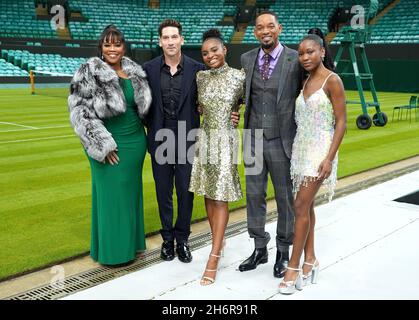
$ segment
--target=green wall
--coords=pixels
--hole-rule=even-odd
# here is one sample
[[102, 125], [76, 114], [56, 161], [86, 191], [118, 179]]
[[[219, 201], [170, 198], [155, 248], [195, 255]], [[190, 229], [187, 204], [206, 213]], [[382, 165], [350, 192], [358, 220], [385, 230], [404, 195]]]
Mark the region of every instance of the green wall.
[[[387, 59], [385, 60], [370, 60], [369, 63], [371, 71], [374, 76], [374, 83], [377, 91], [394, 92], [419, 92], [419, 60], [399, 60]], [[350, 90], [357, 90], [356, 84], [354, 78], [345, 77], [344, 80], [345, 89]], [[368, 81], [363, 80], [364, 89], [368, 90], [369, 88]], [[350, 67], [348, 72], [353, 72], [352, 66]], [[342, 70], [339, 66], [338, 73]]]

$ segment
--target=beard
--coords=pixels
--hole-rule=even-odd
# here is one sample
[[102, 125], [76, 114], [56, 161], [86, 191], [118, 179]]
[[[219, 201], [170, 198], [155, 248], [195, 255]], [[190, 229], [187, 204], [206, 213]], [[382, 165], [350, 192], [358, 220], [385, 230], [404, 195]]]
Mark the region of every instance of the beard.
[[261, 46], [262, 48], [267, 50], [273, 48], [275, 43], [273, 42], [269, 43], [262, 43]]

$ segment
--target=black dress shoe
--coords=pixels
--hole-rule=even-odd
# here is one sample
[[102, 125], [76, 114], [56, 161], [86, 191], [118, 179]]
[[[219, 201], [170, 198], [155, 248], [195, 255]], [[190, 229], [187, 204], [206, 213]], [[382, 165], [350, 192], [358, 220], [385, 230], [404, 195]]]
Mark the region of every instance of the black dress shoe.
[[180, 261], [186, 263], [188, 263], [192, 261], [192, 256], [190, 251], [189, 246], [186, 242], [181, 242], [183, 243], [177, 243], [176, 248], [176, 252]]
[[256, 248], [250, 257], [243, 262], [239, 265], [239, 269], [241, 272], [255, 269], [259, 264], [263, 264], [268, 262], [268, 252], [266, 246], [262, 248]]
[[166, 261], [170, 261], [174, 259], [175, 257], [174, 245], [174, 241], [164, 241], [161, 248], [161, 253], [160, 257], [164, 260]]
[[285, 277], [284, 276], [287, 269], [289, 259], [289, 255], [288, 252], [284, 252], [278, 251], [277, 250], [276, 261], [274, 265], [273, 272], [274, 277], [279, 278]]

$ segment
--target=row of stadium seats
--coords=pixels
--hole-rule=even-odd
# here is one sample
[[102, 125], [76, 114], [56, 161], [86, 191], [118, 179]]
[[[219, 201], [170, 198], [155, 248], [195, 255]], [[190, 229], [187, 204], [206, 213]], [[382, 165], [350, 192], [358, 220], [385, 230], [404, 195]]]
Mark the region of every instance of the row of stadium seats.
[[[199, 42], [200, 36], [207, 28], [216, 26], [218, 22], [222, 20], [225, 14], [234, 15], [237, 9], [237, 4], [224, 4], [224, 0], [214, 0], [210, 2], [206, 0], [199, 0], [191, 2], [182, 0], [161, 0], [159, 9], [152, 9], [148, 7], [148, 0], [122, 0], [118, 2], [117, 10], [115, 10], [115, 2], [111, 0], [69, 0], [70, 8], [81, 11], [84, 16], [88, 18], [89, 22], [70, 22], [69, 26], [73, 40], [96, 40], [105, 26], [111, 23], [115, 24], [125, 31], [127, 40], [133, 42], [156, 42], [158, 26], [162, 20], [168, 17], [172, 17], [181, 21], [184, 26], [184, 36], [194, 42]], [[52, 29], [48, 20], [36, 20], [34, 0], [0, 0], [0, 35], [6, 37], [35, 38], [57, 38], [57, 32]], [[233, 27], [224, 30], [226, 41], [230, 40], [234, 31]], [[153, 33], [151, 37], [143, 34], [144, 32]]]
[[[179, 20], [183, 26], [183, 34], [187, 42], [193, 44], [199, 44], [201, 41], [202, 33], [209, 28], [214, 27], [223, 19], [224, 15], [234, 15], [237, 9], [235, 4], [224, 4], [224, 0], [214, 0], [210, 2], [206, 0], [199, 0], [191, 2], [182, 0], [160, 0], [160, 8], [156, 9], [152, 9], [145, 5], [139, 6], [131, 1], [120, 1], [118, 4], [118, 10], [114, 10], [114, 1], [110, 0], [93, 0], [89, 1], [77, 0], [70, 0], [70, 7], [79, 9], [85, 17], [89, 18], [89, 22], [70, 22], [70, 28], [73, 39], [92, 40], [98, 39], [102, 30], [111, 22], [120, 27], [124, 34], [127, 41], [134, 42], [146, 42], [151, 43], [155, 46], [158, 42], [158, 27], [162, 20], [169, 17]], [[227, 42], [230, 40], [234, 32], [234, 26], [220, 27]]]
[[[310, 28], [317, 27], [323, 30], [326, 34], [328, 21], [333, 12], [340, 1], [330, 0], [325, 0], [317, 1], [314, 6], [312, 1], [302, 0], [288, 0], [286, 1], [276, 1], [276, 3], [269, 8], [276, 13], [283, 27], [281, 35], [281, 42], [288, 44], [298, 43]], [[258, 43], [253, 34], [254, 26], [248, 26], [242, 43]]]
[[[281, 36], [281, 41], [285, 43], [296, 44], [305, 35], [310, 28], [317, 27], [323, 30], [326, 35], [328, 32], [328, 22], [330, 18], [337, 6], [341, 7], [355, 5], [353, 4], [361, 5], [368, 10], [369, 0], [354, 1], [350, 0], [334, 1], [336, 0], [318, 0], [314, 6], [312, 1], [302, 0], [285, 0], [278, 1], [269, 9], [276, 12], [283, 26], [283, 30]], [[382, 17], [374, 27], [371, 39], [371, 43], [419, 43], [419, 18], [415, 11], [418, 2], [414, 0], [402, 0], [395, 7]], [[248, 26], [242, 43], [258, 43], [253, 34], [254, 26]], [[380, 0], [378, 12], [383, 9], [393, 0]], [[332, 43], [337, 44], [344, 36], [339, 32]]]
[[[150, 32], [142, 32], [139, 37], [138, 40], [134, 40], [134, 43], [130, 45], [132, 49], [141, 48], [154, 48], [158, 46], [159, 38], [157, 33], [153, 34]], [[186, 35], [184, 34], [185, 41], [185, 45], [200, 45], [202, 41], [202, 32], [196, 31], [195, 30], [190, 32]], [[222, 34], [226, 43], [230, 42], [232, 35], [234, 32], [234, 26], [216, 26]], [[137, 41], [142, 43], [136, 43]], [[126, 33], [123, 34], [126, 36]], [[204, 31], [208, 29], [206, 28]]]
[[16, 66], [9, 62], [8, 62], [4, 59], [0, 58], [0, 76], [27, 76], [29, 75], [28, 71], [22, 69]]
[[56, 38], [56, 31], [52, 29], [48, 20], [36, 20], [34, 2], [33, 0], [21, 0], [17, 1], [13, 0], [0, 0], [0, 35], [4, 37], [39, 38]]
[[400, 3], [383, 16], [374, 27], [371, 39], [373, 43], [419, 43], [419, 15], [417, 14], [418, 6], [418, 0], [401, 0]]
[[[382, 17], [374, 24], [370, 43], [419, 43], [419, 18], [415, 11], [418, 4], [416, 0], [401, 0], [399, 3]], [[343, 37], [343, 33], [338, 33], [332, 42], [334, 44], [340, 43], [340, 41]], [[380, 1], [380, 9], [392, 1]]]
[[[69, 0], [69, 4], [72, 9], [80, 11], [90, 21], [86, 22], [70, 22], [69, 26], [72, 38], [76, 40], [97, 40], [104, 27], [111, 23], [116, 24], [125, 34], [127, 41], [156, 46], [158, 41], [157, 29], [160, 22], [167, 17], [172, 17], [180, 21], [184, 28], [184, 35], [187, 44], [200, 44], [202, 33], [209, 28], [217, 26], [225, 15], [235, 15], [238, 5], [243, 5], [245, 1], [241, 0], [215, 0], [211, 1], [203, 0], [188, 1], [182, 0], [160, 0], [160, 8], [149, 8], [149, 0], [119, 0], [116, 8], [114, 0]], [[258, 0], [257, 3], [271, 4], [270, 9], [277, 13], [283, 26], [283, 32], [280, 39], [285, 43], [297, 43], [308, 30], [313, 27], [318, 27], [327, 33], [327, 24], [334, 11], [338, 6], [345, 7], [355, 4], [360, 4], [368, 8], [369, 0], [286, 0], [268, 1]], [[36, 20], [34, 0], [0, 0], [0, 36], [5, 37], [36, 38], [57, 38], [57, 32], [52, 29], [48, 20]], [[417, 0], [400, 0], [395, 7], [380, 18], [374, 29], [371, 40], [372, 43], [419, 43], [419, 17], [416, 13], [417, 5]], [[253, 26], [248, 26], [242, 43], [258, 43], [253, 34]], [[234, 30], [234, 26], [220, 27], [227, 42], [231, 40]], [[379, 12], [393, 0], [379, 0]], [[342, 36], [339, 32], [333, 43], [339, 43]]]
[[3, 49], [1, 52], [1, 58], [18, 68], [29, 71], [32, 70], [46, 72], [58, 73], [62, 74], [73, 75], [80, 65], [87, 60], [84, 58], [71, 58], [63, 57], [58, 54], [35, 54], [25, 50], [7, 50]]

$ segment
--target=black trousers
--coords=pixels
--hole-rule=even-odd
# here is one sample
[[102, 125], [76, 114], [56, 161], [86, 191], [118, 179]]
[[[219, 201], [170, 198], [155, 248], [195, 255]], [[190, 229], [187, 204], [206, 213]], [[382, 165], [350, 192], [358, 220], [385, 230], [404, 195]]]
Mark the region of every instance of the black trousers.
[[[192, 167], [192, 164], [182, 160], [179, 164], [179, 157], [177, 127], [177, 122], [171, 122], [165, 124], [166, 129], [172, 130], [175, 137], [175, 163], [169, 163], [159, 164], [156, 160], [156, 154], [151, 154], [153, 175], [155, 182], [156, 192], [162, 229], [160, 230], [163, 240], [171, 241], [176, 240], [177, 243], [186, 242], [190, 234], [190, 229], [193, 206], [194, 193], [188, 192]], [[176, 191], [178, 207], [176, 221], [173, 227], [174, 210], [173, 205], [173, 187], [176, 186]]]

